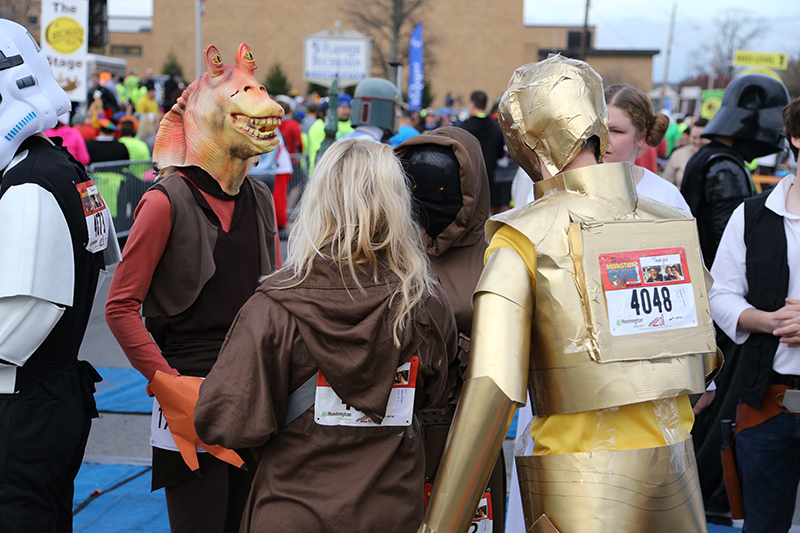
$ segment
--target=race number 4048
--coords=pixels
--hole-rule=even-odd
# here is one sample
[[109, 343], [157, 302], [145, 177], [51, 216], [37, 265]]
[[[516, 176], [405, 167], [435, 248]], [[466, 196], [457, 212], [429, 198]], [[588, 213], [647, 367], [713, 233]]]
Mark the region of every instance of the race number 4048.
[[693, 289], [684, 248], [668, 248], [603, 254], [599, 255], [599, 261], [603, 287], [606, 299], [610, 331], [615, 336], [646, 333], [652, 331], [688, 328], [697, 326], [697, 315]]

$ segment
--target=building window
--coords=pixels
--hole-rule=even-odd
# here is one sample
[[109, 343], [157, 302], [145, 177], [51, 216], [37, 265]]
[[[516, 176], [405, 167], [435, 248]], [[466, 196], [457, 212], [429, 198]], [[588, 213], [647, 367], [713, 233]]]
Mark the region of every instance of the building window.
[[[581, 50], [581, 42], [583, 31], [572, 31], [568, 31], [567, 48], [571, 50]], [[592, 32], [590, 29], [587, 33], [587, 49], [592, 49]]]
[[113, 56], [132, 56], [141, 57], [143, 53], [142, 46], [136, 45], [111, 45], [109, 53]]

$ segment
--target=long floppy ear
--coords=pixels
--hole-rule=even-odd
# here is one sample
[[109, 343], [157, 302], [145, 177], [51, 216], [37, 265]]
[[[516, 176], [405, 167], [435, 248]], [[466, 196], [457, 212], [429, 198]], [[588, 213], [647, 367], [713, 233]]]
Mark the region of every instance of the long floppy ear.
[[[221, 56], [217, 48], [213, 45], [208, 45], [204, 51], [204, 60], [212, 77], [216, 77], [220, 75], [224, 72], [224, 65], [222, 61]], [[238, 63], [238, 56], [237, 61]]]
[[238, 49], [236, 57], [236, 65], [239, 69], [251, 74], [257, 67], [251, 50], [249, 46], [243, 43], [241, 43]]
[[197, 80], [183, 92], [171, 109], [165, 114], [160, 123], [154, 145], [152, 157], [154, 168], [159, 172], [170, 166], [184, 166], [187, 150], [184, 123], [184, 113], [186, 106], [186, 101], [193, 90]]

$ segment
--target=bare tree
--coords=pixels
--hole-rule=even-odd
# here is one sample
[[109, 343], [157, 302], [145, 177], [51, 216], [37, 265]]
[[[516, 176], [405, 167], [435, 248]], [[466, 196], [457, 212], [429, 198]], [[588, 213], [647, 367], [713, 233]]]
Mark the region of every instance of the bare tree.
[[787, 88], [792, 99], [800, 97], [800, 52], [796, 52], [792, 58], [788, 62], [787, 70], [781, 72], [782, 79]]
[[695, 59], [694, 69], [699, 72], [708, 72], [712, 61], [716, 72], [729, 79], [733, 76], [735, 68], [732, 63], [735, 51], [741, 49], [745, 49], [759, 39], [761, 34], [767, 30], [767, 25], [764, 19], [749, 11], [736, 9], [723, 12], [715, 21], [713, 25], [713, 32], [709, 34], [710, 39], [703, 44], [702, 48], [694, 51], [693, 55]]
[[[429, 0], [349, 0], [344, 12], [357, 30], [373, 38], [373, 64], [379, 67], [386, 77], [394, 81], [391, 63], [395, 62], [406, 63], [408, 56], [408, 42], [414, 27], [421, 21], [419, 15]], [[435, 44], [435, 40], [425, 34], [424, 39], [425, 66], [433, 65], [433, 56], [430, 51], [431, 45]]]

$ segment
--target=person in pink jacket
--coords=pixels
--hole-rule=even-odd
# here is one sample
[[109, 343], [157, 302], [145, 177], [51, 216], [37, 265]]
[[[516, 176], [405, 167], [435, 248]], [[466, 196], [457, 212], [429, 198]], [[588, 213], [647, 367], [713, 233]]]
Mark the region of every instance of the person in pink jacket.
[[62, 139], [62, 145], [73, 157], [84, 165], [88, 165], [90, 160], [85, 141], [83, 137], [79, 131], [69, 125], [69, 112], [58, 116], [58, 123], [55, 128], [49, 129], [44, 132], [49, 138], [58, 137]]

